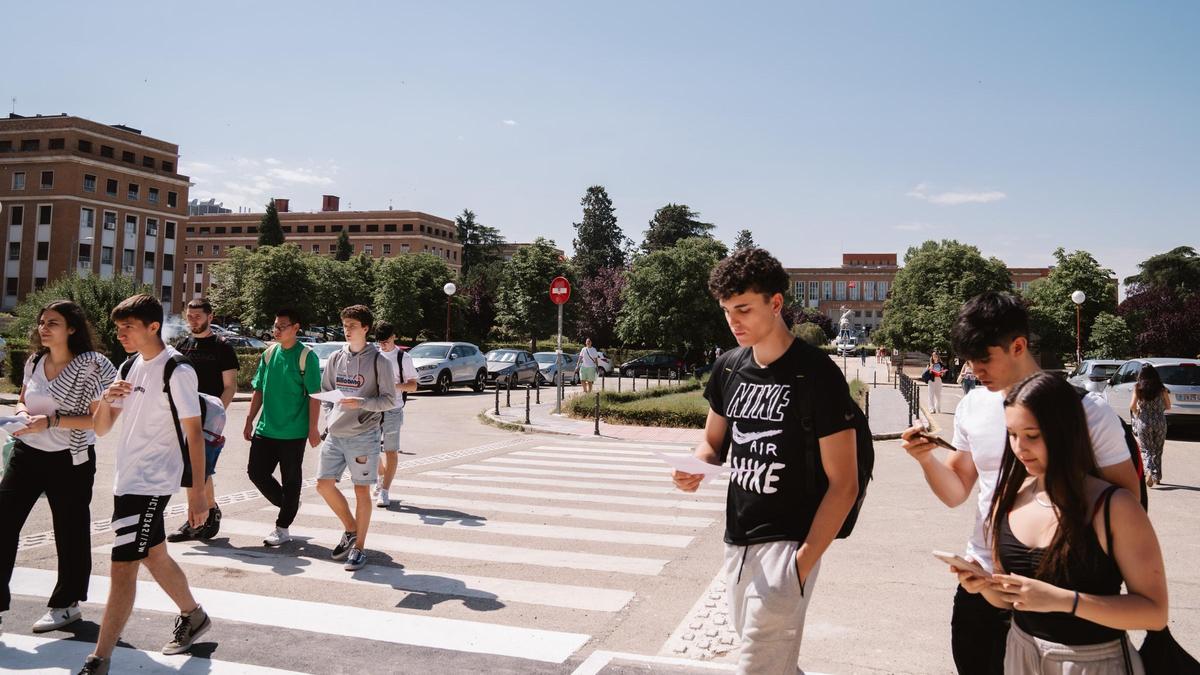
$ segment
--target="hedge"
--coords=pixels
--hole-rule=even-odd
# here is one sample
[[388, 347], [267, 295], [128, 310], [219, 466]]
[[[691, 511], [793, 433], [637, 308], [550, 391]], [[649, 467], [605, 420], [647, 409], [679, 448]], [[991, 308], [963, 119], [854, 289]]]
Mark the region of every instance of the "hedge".
[[[707, 417], [708, 404], [700, 392], [704, 381], [689, 379], [681, 385], [658, 387], [635, 392], [625, 391], [620, 392], [610, 391], [600, 392], [601, 408], [601, 418], [609, 423], [687, 428], [702, 428]], [[579, 395], [567, 400], [564, 404], [564, 410], [570, 417], [589, 418], [594, 414], [595, 397]]]

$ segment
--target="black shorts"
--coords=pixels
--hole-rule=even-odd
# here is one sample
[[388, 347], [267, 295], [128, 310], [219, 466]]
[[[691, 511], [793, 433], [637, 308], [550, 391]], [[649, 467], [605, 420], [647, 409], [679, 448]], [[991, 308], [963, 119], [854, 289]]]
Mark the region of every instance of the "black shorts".
[[147, 557], [149, 549], [165, 541], [164, 515], [170, 496], [116, 495], [114, 499], [114, 510], [111, 526], [115, 536], [111, 557], [113, 562], [129, 562], [142, 560]]

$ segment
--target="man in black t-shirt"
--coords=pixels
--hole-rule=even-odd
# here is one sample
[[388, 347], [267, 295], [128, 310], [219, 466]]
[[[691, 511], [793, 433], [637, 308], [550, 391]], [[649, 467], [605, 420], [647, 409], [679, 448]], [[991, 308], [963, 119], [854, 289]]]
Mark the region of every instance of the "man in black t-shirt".
[[[176, 346], [177, 350], [190, 360], [197, 374], [199, 392], [219, 398], [224, 408], [228, 410], [236, 390], [236, 382], [239, 365], [235, 350], [221, 338], [211, 332], [212, 306], [205, 298], [201, 297], [188, 302], [185, 318], [191, 334]], [[224, 445], [224, 438], [214, 439], [205, 435], [205, 490], [209, 506], [208, 519], [201, 528], [193, 528], [186, 522], [166, 538], [172, 543], [192, 539], [211, 539], [219, 532], [221, 513], [216, 501], [212, 478], [217, 460]]]
[[[739, 347], [717, 357], [705, 393], [710, 405], [703, 440], [693, 454], [707, 463], [721, 464], [727, 454], [733, 471], [728, 483], [725, 566], [730, 618], [742, 641], [738, 673], [796, 673], [805, 616], [822, 555], [837, 534], [858, 496], [855, 430], [856, 409], [841, 371], [824, 353], [791, 335], [782, 316], [789, 277], [779, 262], [765, 250], [753, 248], [738, 251], [715, 267], [708, 284], [718, 301]], [[690, 493], [698, 488], [704, 476], [677, 472], [672, 476], [677, 488]], [[820, 453], [806, 453], [805, 433], [815, 434]], [[812, 430], [803, 430], [803, 418], [812, 419]]]

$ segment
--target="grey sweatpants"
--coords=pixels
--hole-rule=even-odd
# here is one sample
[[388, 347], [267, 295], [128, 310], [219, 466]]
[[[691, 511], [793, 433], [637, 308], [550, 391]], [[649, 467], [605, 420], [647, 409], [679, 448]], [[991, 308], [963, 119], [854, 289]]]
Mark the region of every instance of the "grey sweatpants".
[[[1129, 644], [1124, 652], [1120, 640], [1094, 645], [1068, 646], [1037, 638], [1021, 630], [1014, 621], [1008, 635], [1004, 666], [1005, 675], [1128, 675], [1144, 675], [1144, 668], [1138, 652]], [[1125, 652], [1129, 654], [1131, 671], [1126, 669]]]
[[744, 674], [767, 675], [802, 673], [798, 661], [806, 613], [819, 569], [819, 562], [812, 570], [802, 588], [795, 564], [799, 541], [777, 541], [747, 546], [727, 545], [723, 564], [731, 623], [742, 641], [737, 671]]

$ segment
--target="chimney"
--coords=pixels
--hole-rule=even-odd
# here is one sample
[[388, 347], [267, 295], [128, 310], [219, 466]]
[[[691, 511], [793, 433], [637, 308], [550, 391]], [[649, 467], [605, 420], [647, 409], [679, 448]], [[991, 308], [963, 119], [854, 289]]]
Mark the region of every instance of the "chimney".
[[273, 198], [273, 202], [278, 212], [284, 213], [289, 211], [289, 199], [285, 198]]
[[323, 195], [322, 202], [322, 212], [335, 212], [339, 211], [339, 197], [332, 195]]

